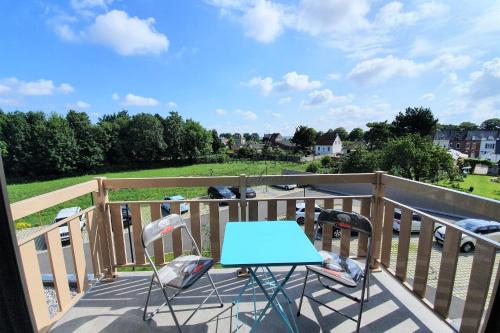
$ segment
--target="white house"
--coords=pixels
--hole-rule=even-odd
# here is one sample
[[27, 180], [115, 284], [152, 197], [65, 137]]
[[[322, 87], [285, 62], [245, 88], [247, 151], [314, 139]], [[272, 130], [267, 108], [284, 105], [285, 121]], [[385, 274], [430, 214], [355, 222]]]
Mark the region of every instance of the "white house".
[[497, 146], [500, 144], [500, 140], [498, 132], [494, 131], [485, 131], [484, 135], [481, 137], [479, 158], [489, 160], [493, 162], [498, 162], [500, 159], [500, 151]]
[[332, 132], [328, 132], [318, 137], [315, 147], [315, 155], [331, 155], [340, 154], [342, 151], [342, 142], [339, 136]]

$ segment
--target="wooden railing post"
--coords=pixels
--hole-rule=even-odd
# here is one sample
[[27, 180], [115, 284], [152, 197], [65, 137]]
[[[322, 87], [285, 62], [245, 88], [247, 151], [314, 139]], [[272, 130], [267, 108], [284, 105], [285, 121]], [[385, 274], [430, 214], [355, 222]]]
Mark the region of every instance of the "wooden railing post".
[[376, 171], [376, 181], [373, 185], [372, 198], [372, 204], [371, 219], [373, 227], [372, 236], [371, 251], [372, 255], [371, 260], [371, 269], [378, 269], [380, 262], [379, 263], [381, 244], [381, 240], [383, 221], [384, 207], [384, 203], [382, 198], [385, 196], [385, 185], [383, 182], [383, 175], [387, 173], [383, 171]]
[[109, 208], [107, 204], [109, 200], [108, 195], [108, 191], [104, 186], [103, 181], [106, 177], [97, 177], [98, 185], [98, 192], [93, 192], [94, 203], [96, 207], [95, 212], [95, 221], [98, 225], [98, 231], [100, 234], [100, 241], [101, 257], [103, 262], [104, 272], [104, 277], [107, 279], [113, 279], [116, 274], [115, 264], [114, 245], [112, 234], [110, 216]]
[[246, 207], [247, 209], [246, 189], [247, 186], [246, 181], [246, 175], [244, 174], [240, 174], [239, 178], [239, 182], [240, 202], [240, 221], [246, 221], [247, 219], [247, 212]]

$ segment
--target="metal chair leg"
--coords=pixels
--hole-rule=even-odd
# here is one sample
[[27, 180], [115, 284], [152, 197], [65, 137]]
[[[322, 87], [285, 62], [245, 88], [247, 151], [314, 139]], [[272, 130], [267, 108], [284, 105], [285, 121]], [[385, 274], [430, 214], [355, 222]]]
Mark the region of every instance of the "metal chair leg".
[[166, 302], [172, 316], [177, 327], [179, 333], [182, 333], [182, 330], [177, 318], [172, 307], [170, 303], [169, 298], [166, 292], [165, 288], [161, 287], [162, 291], [166, 299]]
[[223, 307], [223, 303], [216, 287], [210, 274], [208, 272], [206, 273], [209, 280], [215, 292], [220, 304], [220, 307]]
[[153, 284], [154, 275], [153, 275], [150, 283], [148, 292], [146, 302], [144, 308], [143, 317], [144, 322], [152, 317], [148, 318], [147, 317], [147, 313], [148, 305], [150, 298], [151, 293]]
[[306, 274], [303, 285], [302, 292], [301, 296], [297, 313], [297, 316], [300, 316], [301, 307], [303, 302], [303, 299], [305, 291], [307, 281], [309, 272], [309, 269], [306, 269]]

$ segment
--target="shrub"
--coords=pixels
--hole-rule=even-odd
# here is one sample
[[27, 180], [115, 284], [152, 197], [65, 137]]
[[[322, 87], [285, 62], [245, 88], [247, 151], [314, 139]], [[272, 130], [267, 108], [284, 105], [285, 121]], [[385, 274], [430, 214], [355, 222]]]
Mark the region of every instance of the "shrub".
[[32, 227], [30, 223], [26, 222], [21, 220], [21, 221], [16, 222], [15, 228], [18, 230], [23, 229], [24, 229]]
[[328, 156], [325, 156], [321, 158], [321, 161], [320, 161], [323, 168], [328, 168], [333, 165], [333, 161], [332, 157]]
[[318, 172], [318, 171], [320, 167], [318, 163], [313, 161], [314, 162], [312, 162], [307, 166], [306, 171], [309, 172], [314, 173]]

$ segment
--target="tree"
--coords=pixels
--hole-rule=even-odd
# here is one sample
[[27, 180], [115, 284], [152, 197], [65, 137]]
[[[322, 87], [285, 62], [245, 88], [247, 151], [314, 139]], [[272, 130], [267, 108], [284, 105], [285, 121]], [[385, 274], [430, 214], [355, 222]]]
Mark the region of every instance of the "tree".
[[493, 119], [488, 119], [481, 123], [481, 124], [480, 128], [484, 130], [500, 130], [500, 118], [491, 118]]
[[89, 116], [84, 112], [77, 112], [71, 109], [66, 116], [66, 119], [69, 125], [72, 129], [74, 133], [77, 145], [77, 151], [76, 168], [81, 171], [95, 170], [102, 165], [104, 158], [104, 154], [102, 148], [97, 140], [98, 131], [96, 129], [91, 123]]
[[477, 130], [480, 128], [477, 125], [477, 124], [470, 122], [463, 122], [458, 125], [458, 127], [459, 129], [465, 131], [473, 130]]
[[233, 135], [230, 133], [221, 133], [220, 136], [227, 139], [231, 138]]
[[130, 159], [142, 162], [152, 162], [159, 161], [163, 155], [166, 147], [163, 134], [163, 127], [158, 118], [153, 115], [145, 113], [140, 113], [131, 117], [130, 125], [128, 129], [128, 143]]
[[443, 148], [433, 144], [432, 139], [415, 134], [408, 134], [408, 135], [394, 139], [388, 142], [382, 153], [382, 168], [389, 171], [393, 174], [418, 181], [424, 180], [435, 181], [444, 176], [450, 178], [454, 171], [454, 164], [451, 155]]
[[382, 122], [375, 122], [367, 123], [366, 125], [369, 129], [364, 134], [364, 139], [368, 146], [369, 150], [379, 149], [383, 147], [387, 141], [393, 137], [393, 129], [392, 125], [387, 123], [387, 121]]
[[96, 135], [97, 141], [102, 148], [105, 156], [106, 163], [110, 165], [125, 165], [131, 162], [129, 154], [128, 141], [128, 129], [130, 125], [131, 118], [126, 110], [113, 114], [105, 115], [99, 119], [96, 130], [97, 134]]
[[259, 134], [255, 132], [251, 134], [251, 141], [256, 142], [260, 142], [261, 139], [260, 138]]
[[76, 168], [76, 161], [78, 152], [76, 139], [73, 131], [66, 120], [66, 119], [57, 114], [53, 114], [47, 119], [46, 128], [42, 137], [45, 144], [44, 155], [36, 164], [36, 168], [40, 168], [48, 175], [61, 175], [73, 172]]
[[222, 147], [222, 143], [216, 130], [214, 129], [213, 129], [210, 131], [211, 137], [212, 144], [211, 142], [212, 148], [212, 152], [215, 154], [219, 153], [219, 152]]
[[408, 134], [418, 134], [422, 136], [432, 136], [435, 132], [438, 123], [438, 119], [434, 118], [432, 111], [428, 108], [419, 107], [417, 108], [408, 107], [405, 111], [405, 113], [399, 112], [395, 119], [392, 123], [394, 131], [396, 136], [402, 136]]
[[347, 140], [349, 134], [348, 133], [344, 127], [339, 127], [335, 129], [334, 128], [333, 132], [340, 137], [341, 140], [343, 141]]
[[351, 141], [361, 141], [363, 138], [364, 133], [363, 129], [359, 128], [355, 128], [349, 133], [348, 138], [348, 140]]
[[211, 151], [212, 138], [210, 133], [198, 122], [191, 119], [187, 119], [184, 125], [184, 128], [182, 140], [182, 150], [185, 158], [189, 159], [191, 161], [195, 161], [196, 158], [210, 153]]
[[351, 153], [346, 157], [342, 159], [341, 168], [342, 173], [354, 173], [373, 172], [380, 169], [381, 159], [381, 154], [379, 150], [368, 151], [365, 149], [357, 149]]
[[227, 144], [228, 148], [231, 150], [235, 143], [234, 139], [231, 135], [228, 139]]
[[243, 133], [243, 136], [246, 142], [250, 141], [251, 139], [251, 134], [249, 133]]
[[18, 111], [4, 114], [2, 118], [4, 118], [2, 129], [2, 141], [5, 142], [6, 149], [6, 153], [3, 157], [4, 164], [8, 175], [20, 176], [26, 173], [29, 169], [33, 167], [33, 162], [30, 155], [30, 149], [26, 149], [30, 146], [30, 129], [25, 116], [22, 112]]
[[315, 144], [316, 140], [316, 130], [312, 128], [306, 126], [300, 125], [302, 126], [297, 127], [293, 137], [291, 140], [294, 143], [302, 150], [304, 151], [308, 150]]
[[182, 141], [184, 126], [184, 122], [182, 117], [176, 112], [172, 111], [169, 115], [165, 120], [164, 125], [164, 129], [163, 133], [164, 137], [164, 141], [166, 145], [166, 157], [167, 157], [175, 161], [183, 156], [182, 147]]

